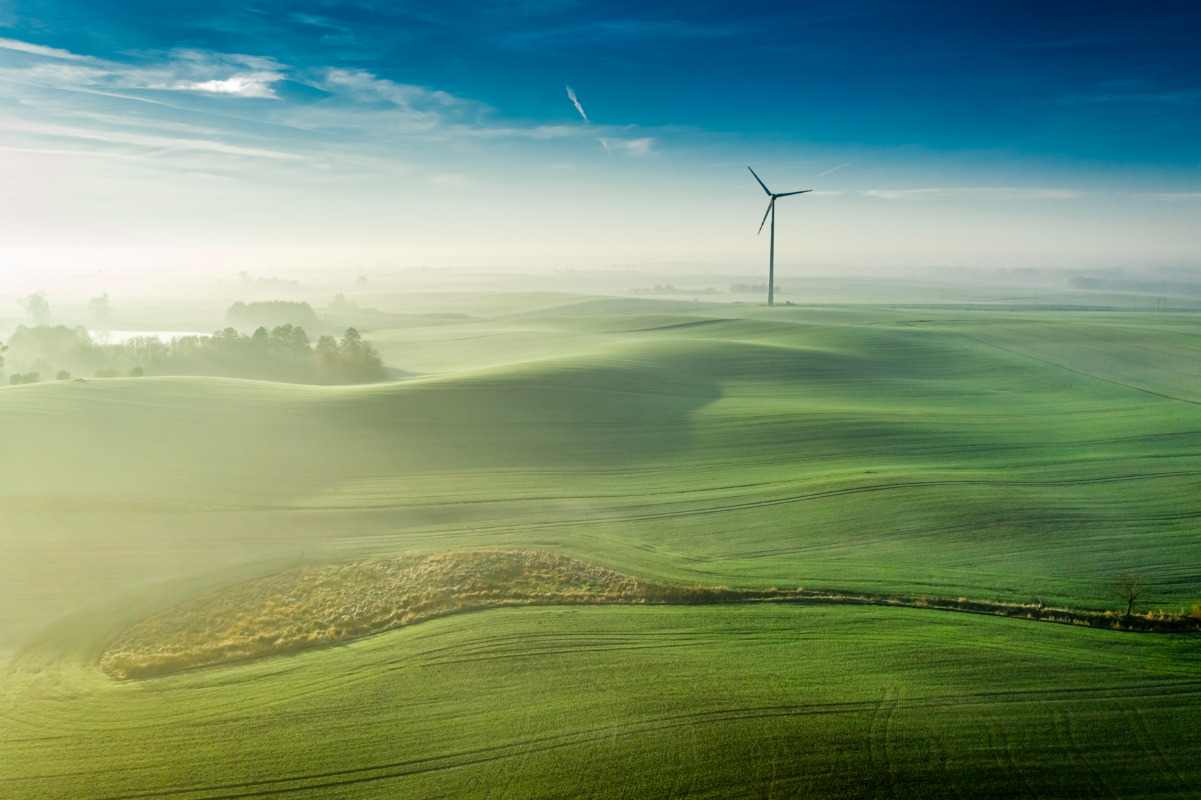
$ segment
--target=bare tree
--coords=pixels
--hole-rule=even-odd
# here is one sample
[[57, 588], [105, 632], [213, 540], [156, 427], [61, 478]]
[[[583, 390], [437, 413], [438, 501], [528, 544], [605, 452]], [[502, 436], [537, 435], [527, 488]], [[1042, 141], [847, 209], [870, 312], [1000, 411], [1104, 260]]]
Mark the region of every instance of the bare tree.
[[1117, 584], [1117, 593], [1120, 599], [1126, 603], [1126, 618], [1132, 617], [1136, 603], [1144, 590], [1142, 578], [1136, 574], [1128, 574], [1119, 576]]

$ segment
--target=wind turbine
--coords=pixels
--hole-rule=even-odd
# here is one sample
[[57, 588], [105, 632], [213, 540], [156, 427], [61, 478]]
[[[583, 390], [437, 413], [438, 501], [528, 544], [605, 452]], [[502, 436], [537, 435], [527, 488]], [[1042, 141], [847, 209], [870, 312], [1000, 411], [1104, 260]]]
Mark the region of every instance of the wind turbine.
[[809, 192], [813, 190], [802, 190], [784, 193], [772, 193], [749, 165], [748, 168], [759, 184], [770, 198], [768, 207], [758, 232], [760, 234], [769, 214], [772, 220], [771, 231], [771, 240], [769, 260], [768, 305], [774, 305], [774, 224], [775, 220], [774, 205], [777, 198]]

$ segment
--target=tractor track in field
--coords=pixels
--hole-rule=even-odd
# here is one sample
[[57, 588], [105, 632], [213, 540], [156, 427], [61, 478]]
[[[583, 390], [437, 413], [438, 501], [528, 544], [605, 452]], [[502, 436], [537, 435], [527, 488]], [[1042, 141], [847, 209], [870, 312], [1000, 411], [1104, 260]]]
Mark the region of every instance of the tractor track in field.
[[1025, 352], [1007, 347], [972, 336], [958, 331], [960, 336], [981, 345], [1047, 365], [1086, 378], [1144, 394], [1153, 397], [1197, 406], [1201, 406], [1201, 401], [1172, 395], [1117, 380], [1063, 365], [1057, 362]]
[[[801, 494], [683, 509], [600, 516], [592, 516], [542, 521], [530, 521], [509, 525], [477, 525], [442, 529], [446, 534], [511, 531], [554, 528], [566, 525], [596, 525], [650, 521], [728, 513], [795, 504], [830, 498], [901, 490], [959, 486], [977, 486], [1003, 488], [1028, 487], [1085, 486], [1177, 477], [1201, 477], [1201, 470], [1173, 471], [1071, 479], [1043, 480], [949, 479], [919, 481], [901, 481], [837, 488]], [[279, 509], [316, 512], [343, 512], [347, 507], [318, 507], [292, 506]], [[354, 510], [384, 510], [400, 507], [395, 504], [353, 505]], [[437, 507], [460, 505], [456, 501], [437, 505]]]
[[[899, 712], [958, 709], [994, 705], [998, 702], [1043, 703], [1111, 702], [1133, 696], [1129, 687], [1111, 686], [1071, 689], [1039, 689], [938, 695], [911, 699], [887, 695], [883, 700], [848, 701], [710, 709], [661, 716], [632, 722], [600, 726], [572, 732], [530, 737], [509, 743], [451, 753], [371, 765], [258, 780], [161, 789], [90, 797], [85, 800], [147, 800], [151, 798], [174, 798], [178, 800], [242, 800], [330, 790], [342, 787], [402, 779], [427, 773], [479, 765], [523, 755], [589, 745], [599, 737], [650, 736], [676, 729], [710, 725], [737, 724], [792, 717], [864, 715], [876, 734], [886, 737], [891, 718]], [[1190, 689], [1173, 695], [1201, 693], [1201, 681], [1180, 681], [1139, 687], [1145, 695], [1149, 689]], [[1059, 738], [1075, 748], [1074, 734], [1069, 731]], [[879, 767], [888, 769], [888, 755], [881, 750]], [[1068, 719], [1059, 708], [1060, 723]]]

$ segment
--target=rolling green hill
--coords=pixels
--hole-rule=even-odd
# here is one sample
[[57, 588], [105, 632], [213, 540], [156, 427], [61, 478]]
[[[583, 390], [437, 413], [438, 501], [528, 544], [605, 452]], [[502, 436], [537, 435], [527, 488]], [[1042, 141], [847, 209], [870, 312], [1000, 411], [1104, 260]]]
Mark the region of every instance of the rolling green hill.
[[0, 388], [0, 649], [8, 660], [0, 690], [0, 764], [19, 797], [106, 797], [395, 796], [972, 796], [1187, 795], [1201, 785], [1193, 760], [1201, 683], [1196, 638], [1126, 634], [920, 610], [843, 608], [540, 608], [495, 610], [440, 620], [329, 649], [141, 682], [112, 682], [95, 667], [103, 647], [129, 625], [166, 607], [280, 569], [374, 556], [482, 547], [549, 549], [648, 580], [752, 588], [781, 586], [965, 597], [1118, 609], [1117, 577], [1140, 574], [1146, 607], [1179, 610], [1201, 601], [1201, 332], [1191, 314], [860, 307], [773, 308], [535, 295], [439, 300], [439, 316], [364, 332], [391, 365], [420, 375], [400, 383], [332, 388], [201, 378], [109, 379]]

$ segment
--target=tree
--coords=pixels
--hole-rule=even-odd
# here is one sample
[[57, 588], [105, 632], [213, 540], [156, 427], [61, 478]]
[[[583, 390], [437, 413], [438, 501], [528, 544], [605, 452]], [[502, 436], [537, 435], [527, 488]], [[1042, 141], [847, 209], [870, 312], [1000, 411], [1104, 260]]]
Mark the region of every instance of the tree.
[[363, 340], [361, 335], [355, 328], [351, 327], [346, 330], [339, 346], [342, 380], [353, 383], [379, 381], [387, 377], [379, 354], [371, 344]]
[[335, 382], [339, 359], [339, 350], [337, 341], [332, 336], [324, 335], [318, 338], [316, 345], [316, 352], [317, 366], [320, 373], [327, 382]]
[[50, 307], [44, 291], [39, 291], [17, 301], [28, 313], [35, 324], [40, 325], [48, 323], [50, 319]]
[[308, 302], [278, 301], [261, 301], [246, 303], [237, 300], [226, 312], [226, 324], [240, 330], [253, 330], [261, 325], [270, 328], [289, 324], [315, 331], [322, 327], [321, 322]]
[[94, 322], [97, 327], [103, 326], [112, 311], [107, 292], [102, 295], [91, 299], [88, 303], [88, 307], [92, 313]]
[[270, 348], [274, 356], [290, 359], [305, 358], [311, 355], [311, 343], [303, 327], [286, 324], [273, 328], [270, 333]]
[[1134, 574], [1127, 574], [1118, 577], [1117, 590], [1119, 598], [1126, 603], [1125, 617], [1130, 618], [1133, 614], [1136, 603], [1143, 592], [1144, 588], [1141, 576]]
[[250, 339], [250, 345], [255, 352], [265, 354], [268, 352], [270, 341], [270, 336], [267, 328], [263, 326], [259, 326], [253, 333]]
[[358, 354], [361, 350], [364, 343], [361, 335], [354, 327], [348, 327], [345, 332], [340, 344], [340, 351], [345, 355]]

